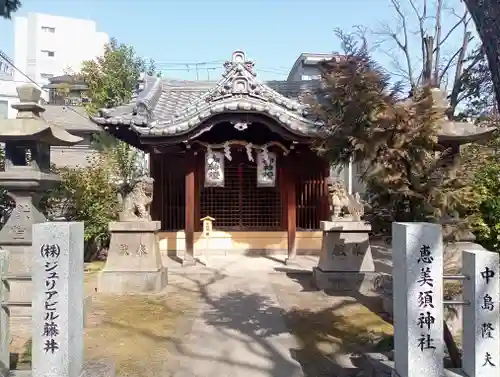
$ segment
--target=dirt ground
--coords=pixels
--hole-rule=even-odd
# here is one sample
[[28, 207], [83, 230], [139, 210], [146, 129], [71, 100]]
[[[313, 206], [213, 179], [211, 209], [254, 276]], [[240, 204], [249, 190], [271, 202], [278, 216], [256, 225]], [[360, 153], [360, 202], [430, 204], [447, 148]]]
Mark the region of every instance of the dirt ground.
[[[137, 295], [117, 296], [103, 295], [96, 292], [97, 273], [102, 267], [103, 263], [96, 263], [85, 270], [85, 291], [87, 296], [92, 294], [92, 302], [87, 309], [87, 319], [85, 331], [85, 359], [90, 360], [94, 359], [99, 360], [106, 359], [113, 360], [117, 369], [117, 374], [123, 377], [149, 377], [164, 375], [162, 371], [168, 361], [169, 345], [177, 335], [177, 329], [182, 326], [182, 322], [189, 320], [196, 311], [198, 300], [196, 293], [189, 291], [185, 291], [172, 285], [168, 285], [164, 293], [157, 295]], [[31, 364], [30, 339], [25, 336], [19, 336], [14, 338], [11, 344], [11, 358], [17, 369], [29, 369]]]
[[[96, 293], [97, 273], [104, 266], [101, 262], [86, 267], [85, 280], [85, 293], [92, 296], [92, 302], [87, 309], [87, 319], [85, 331], [85, 360], [104, 359], [113, 360], [121, 377], [134, 376], [138, 377], [169, 376], [168, 365], [174, 362], [174, 358], [168, 349], [185, 334], [184, 330], [197, 311], [200, 301], [199, 293], [194, 289], [186, 289], [182, 285], [170, 283], [161, 295], [141, 295], [111, 296]], [[269, 280], [285, 313], [286, 322], [290, 332], [297, 338], [298, 347], [294, 351], [296, 360], [302, 365], [306, 376], [342, 375], [349, 367], [349, 356], [353, 353], [373, 350], [377, 343], [393, 334], [393, 327], [379, 315], [380, 309], [375, 298], [359, 297], [333, 296], [311, 287], [311, 275], [273, 274]], [[16, 339], [12, 344], [12, 352], [18, 354], [18, 369], [30, 368], [29, 336]]]

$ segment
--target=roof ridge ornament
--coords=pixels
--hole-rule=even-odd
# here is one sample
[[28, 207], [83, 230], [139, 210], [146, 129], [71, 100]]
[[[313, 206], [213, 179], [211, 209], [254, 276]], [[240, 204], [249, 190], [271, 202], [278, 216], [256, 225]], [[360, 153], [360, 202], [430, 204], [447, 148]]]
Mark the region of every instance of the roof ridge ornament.
[[232, 60], [225, 63], [224, 66], [226, 71], [223, 75], [223, 80], [203, 97], [203, 100], [208, 103], [233, 97], [239, 97], [248, 96], [259, 99], [263, 101], [268, 101], [269, 97], [266, 92], [265, 88], [255, 79], [256, 75], [253, 71], [254, 63], [248, 60], [244, 52], [240, 51], [235, 51], [232, 56]]
[[226, 77], [235, 67], [244, 67], [248, 71], [254, 76], [257, 76], [253, 70], [254, 66], [255, 65], [253, 61], [247, 60], [246, 54], [243, 51], [239, 50], [232, 53], [232, 61], [226, 61], [224, 64], [225, 72], [222, 77]]

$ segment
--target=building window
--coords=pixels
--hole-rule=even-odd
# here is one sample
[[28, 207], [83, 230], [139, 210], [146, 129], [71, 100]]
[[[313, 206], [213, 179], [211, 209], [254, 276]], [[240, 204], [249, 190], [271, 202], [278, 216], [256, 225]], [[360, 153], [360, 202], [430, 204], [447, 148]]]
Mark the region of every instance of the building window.
[[53, 27], [42, 26], [41, 28], [43, 32], [54, 34], [55, 32], [55, 28]]
[[4, 100], [0, 100], [0, 119], [7, 119], [8, 117], [8, 101]]
[[46, 73], [42, 73], [40, 74], [41, 78], [46, 79], [48, 79], [54, 77], [54, 76], [55, 75]]
[[53, 51], [45, 50], [41, 50], [42, 53], [49, 57], [53, 57], [55, 56], [55, 52]]
[[11, 70], [9, 65], [6, 63], [4, 63], [0, 62], [0, 72], [2, 72], [10, 74], [12, 70]]

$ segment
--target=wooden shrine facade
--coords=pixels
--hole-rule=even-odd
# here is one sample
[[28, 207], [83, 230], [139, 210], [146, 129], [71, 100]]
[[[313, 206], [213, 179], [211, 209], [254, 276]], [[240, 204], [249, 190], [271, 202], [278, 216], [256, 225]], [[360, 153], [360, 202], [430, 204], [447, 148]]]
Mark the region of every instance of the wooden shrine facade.
[[[269, 245], [250, 243], [240, 238], [265, 238], [271, 233], [276, 235], [276, 240], [270, 241], [273, 249], [287, 249], [289, 257], [293, 257], [297, 249], [297, 232], [307, 233], [319, 229], [320, 221], [326, 219], [328, 214], [326, 179], [329, 174], [329, 165], [311, 150], [311, 143], [322, 136], [314, 119], [308, 117], [308, 107], [301, 99], [305, 83], [281, 81], [260, 83], [253, 71], [253, 65], [240, 50], [224, 66], [225, 72], [219, 82], [188, 82], [146, 77], [141, 84], [136, 98], [129, 104], [112, 109], [103, 109], [99, 116], [90, 118], [109, 133], [126, 142], [149, 153], [150, 159], [150, 173], [155, 180], [152, 218], [161, 221], [163, 231], [173, 238], [184, 233], [185, 260], [192, 260], [201, 229], [201, 219], [207, 216], [214, 218], [214, 230], [234, 238], [230, 244], [218, 244], [217, 248], [267, 249]], [[280, 234], [286, 234], [286, 242], [282, 242]]]
[[158, 154], [150, 156], [151, 175], [155, 180], [155, 188], [152, 215], [154, 219], [161, 221], [163, 231], [173, 232], [188, 229], [192, 221], [194, 231], [201, 231], [201, 223], [199, 219], [209, 216], [215, 219], [214, 226], [223, 231], [284, 231], [296, 229], [304, 231], [319, 230], [319, 223], [327, 217], [328, 211], [326, 192], [326, 179], [329, 173], [329, 165], [305, 147], [284, 155], [277, 151], [276, 172], [276, 181], [274, 187], [257, 187], [257, 162], [248, 160], [245, 148], [239, 144], [232, 144], [232, 160], [224, 163], [225, 187], [205, 187], [205, 151], [197, 148], [182, 154]]
[[[194, 248], [195, 236], [203, 231], [200, 219], [210, 216], [215, 219], [213, 228], [228, 235], [269, 232], [286, 232], [286, 247], [289, 255], [294, 255], [297, 249], [296, 241], [297, 233], [319, 230], [321, 220], [327, 219], [328, 211], [326, 180], [329, 174], [329, 165], [311, 150], [309, 145], [288, 141], [269, 131], [265, 125], [255, 122], [248, 125], [248, 130], [236, 132], [232, 123], [222, 122], [201, 137], [182, 145], [182, 150], [150, 154], [150, 174], [156, 180], [152, 211], [153, 218], [161, 221], [163, 232], [184, 232], [186, 249]], [[261, 186], [258, 181], [259, 172], [258, 157], [264, 147], [275, 159], [275, 176], [273, 184]], [[214, 151], [223, 159], [223, 185], [207, 185], [207, 156]], [[224, 140], [224, 136], [240, 137]]]
[[[287, 249], [289, 258], [293, 258], [298, 249], [320, 250], [322, 232], [317, 232], [321, 220], [328, 218], [326, 182], [329, 171], [328, 165], [311, 151], [310, 144], [323, 137], [321, 126], [311, 114], [304, 98], [320, 83], [312, 81], [273, 81], [264, 83], [257, 80], [252, 64], [241, 51], [236, 51], [224, 65], [225, 71], [218, 82], [192, 82], [146, 77], [139, 84], [133, 100], [128, 104], [111, 109], [101, 109], [99, 116], [90, 118], [110, 134], [150, 154], [151, 175], [155, 179], [154, 202], [152, 208], [153, 217], [161, 221], [168, 242], [173, 241], [175, 250], [184, 249], [184, 262], [193, 262], [195, 248], [208, 248], [205, 243], [200, 243], [201, 226], [200, 219], [209, 216], [215, 219], [213, 226], [218, 249]], [[464, 122], [450, 122], [444, 115], [440, 122], [439, 142], [458, 151], [458, 145], [489, 137], [495, 128], [484, 128]], [[435, 104], [443, 113], [448, 106], [445, 94], [436, 89], [432, 91]], [[311, 233], [317, 234], [315, 242], [298, 244]]]

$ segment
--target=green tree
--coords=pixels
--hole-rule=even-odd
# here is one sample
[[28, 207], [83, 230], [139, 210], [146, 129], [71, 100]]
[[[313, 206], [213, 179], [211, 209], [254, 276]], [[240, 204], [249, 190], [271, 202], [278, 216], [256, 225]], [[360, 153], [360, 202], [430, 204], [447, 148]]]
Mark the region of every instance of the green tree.
[[[106, 133], [95, 134], [92, 143], [97, 152], [89, 162], [88, 166], [61, 170], [62, 181], [60, 186], [52, 192], [52, 207], [61, 209], [67, 219], [85, 221], [86, 259], [90, 259], [96, 250], [107, 246], [109, 241], [108, 222], [116, 220], [119, 209], [117, 199], [125, 185], [131, 186], [135, 178], [142, 173], [140, 161], [142, 156], [140, 151]], [[95, 113], [98, 109], [114, 107], [130, 101], [140, 76], [146, 69], [155, 70], [154, 61], [150, 60], [148, 68], [143, 58], [137, 56], [133, 47], [119, 43], [113, 38], [105, 48], [103, 56], [84, 62], [78, 77], [86, 82], [89, 88], [87, 93], [92, 103], [87, 108], [88, 113]]]
[[13, 13], [19, 10], [21, 6], [22, 5], [20, 0], [3, 0], [0, 4], [0, 17], [2, 18], [11, 19], [12, 13]]
[[150, 59], [146, 70], [146, 74], [150, 76], [162, 77], [161, 76], [161, 72], [157, 71], [156, 64], [154, 60], [152, 59]]
[[[107, 108], [121, 105], [130, 101], [139, 78], [142, 73], [153, 75], [156, 71], [155, 61], [150, 59], [147, 65], [143, 58], [137, 56], [132, 46], [120, 44], [113, 38], [105, 48], [104, 55], [93, 60], [84, 62], [80, 74], [89, 87], [89, 96], [92, 102], [88, 110], [92, 113], [101, 108]], [[102, 133], [94, 136], [93, 145], [101, 154], [102, 158], [106, 160], [111, 170], [111, 179], [121, 187], [125, 188], [131, 186], [138, 175], [143, 174], [142, 166], [139, 162], [142, 156], [140, 151], [106, 133]]]
[[498, 133], [484, 144], [471, 144], [467, 146], [463, 152], [464, 159], [463, 170], [469, 170], [473, 178], [472, 186], [477, 195], [477, 199], [471, 207], [471, 224], [477, 241], [489, 250], [500, 252], [500, 182], [499, 178], [500, 174], [500, 138]]
[[118, 106], [128, 102], [131, 100], [133, 92], [136, 87], [141, 73], [146, 72], [146, 63], [141, 57], [137, 56], [133, 47], [120, 43], [114, 38], [105, 46], [104, 55], [96, 58], [96, 59], [83, 62], [80, 74], [89, 87], [88, 95], [91, 100], [87, 110], [91, 113], [95, 113], [100, 108], [109, 108]]

